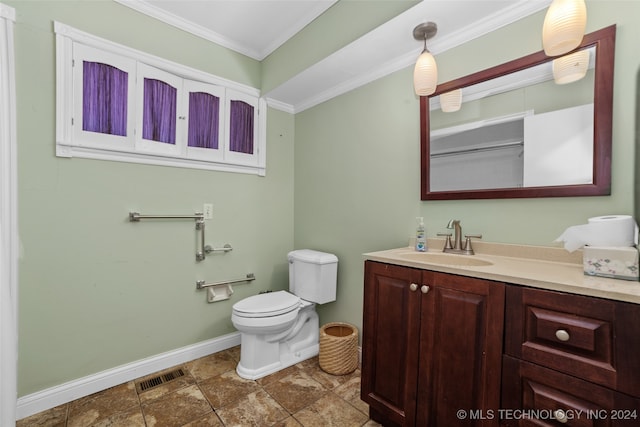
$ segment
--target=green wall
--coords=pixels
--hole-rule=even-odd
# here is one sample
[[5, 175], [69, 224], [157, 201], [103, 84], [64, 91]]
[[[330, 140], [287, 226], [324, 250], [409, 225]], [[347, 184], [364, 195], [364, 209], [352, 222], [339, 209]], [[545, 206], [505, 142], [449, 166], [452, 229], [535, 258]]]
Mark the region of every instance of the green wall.
[[[637, 77], [640, 61], [636, 44], [640, 37], [640, 1], [588, 1], [588, 32], [617, 23], [613, 124], [612, 195], [604, 197], [554, 198], [491, 200], [420, 201], [419, 104], [412, 88], [412, 66], [296, 115], [295, 168], [295, 247], [315, 247], [336, 253], [340, 261], [337, 301], [318, 308], [322, 321], [346, 321], [361, 326], [363, 268], [362, 253], [405, 246], [409, 236], [415, 233], [415, 216], [424, 216], [429, 238], [445, 231], [447, 222], [453, 218], [462, 220], [463, 231], [470, 234], [481, 233], [484, 241], [551, 246], [567, 226], [585, 223], [589, 217], [607, 214], [634, 214], [634, 201]], [[544, 11], [435, 56], [439, 70], [439, 81], [443, 82], [517, 58], [541, 49], [541, 33]]]
[[[294, 116], [274, 110], [268, 110], [267, 177], [189, 169], [55, 157], [55, 41], [53, 19], [104, 38], [245, 84], [259, 88], [262, 64], [146, 17], [113, 1], [7, 2], [18, 12], [15, 30], [17, 65], [19, 230], [22, 248], [19, 264], [19, 395], [22, 396], [127, 363], [234, 332], [230, 317], [233, 302], [264, 289], [281, 289], [287, 286], [288, 266], [285, 255], [293, 248], [293, 158]], [[229, 242], [235, 250], [227, 254], [211, 254], [204, 262], [195, 262], [197, 238], [194, 220], [128, 222], [128, 211], [152, 214], [189, 214], [201, 210], [204, 203], [214, 203], [214, 219], [206, 222], [206, 242], [217, 247]], [[235, 286], [232, 299], [212, 304], [207, 303], [206, 292], [194, 289], [197, 280], [215, 281], [241, 277], [252, 271], [257, 279], [252, 284]]]

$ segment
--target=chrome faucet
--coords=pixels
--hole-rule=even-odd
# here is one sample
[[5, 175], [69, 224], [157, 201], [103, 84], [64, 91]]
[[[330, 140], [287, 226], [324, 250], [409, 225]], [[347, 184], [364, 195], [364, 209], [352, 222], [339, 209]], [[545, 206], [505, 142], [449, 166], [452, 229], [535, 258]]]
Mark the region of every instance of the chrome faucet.
[[446, 236], [446, 241], [442, 252], [458, 254], [473, 255], [474, 253], [471, 243], [471, 238], [482, 238], [482, 235], [465, 235], [465, 242], [463, 246], [462, 241], [462, 229], [460, 225], [460, 220], [451, 219], [447, 225], [447, 229], [454, 229], [453, 240], [453, 244], [451, 240], [451, 233], [438, 233], [439, 236]]

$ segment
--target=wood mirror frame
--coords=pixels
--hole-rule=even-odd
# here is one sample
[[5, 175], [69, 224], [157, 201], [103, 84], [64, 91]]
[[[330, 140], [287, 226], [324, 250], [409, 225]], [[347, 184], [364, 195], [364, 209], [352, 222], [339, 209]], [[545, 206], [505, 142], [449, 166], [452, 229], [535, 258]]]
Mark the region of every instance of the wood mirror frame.
[[[612, 108], [613, 104], [613, 80], [616, 26], [612, 25], [584, 36], [582, 44], [574, 50], [595, 46], [596, 54], [594, 89], [593, 179], [591, 184], [570, 185], [471, 190], [430, 191], [429, 163], [430, 159], [430, 137], [429, 96], [420, 96], [421, 154], [421, 200], [448, 200], [471, 199], [555, 197], [611, 195]], [[555, 58], [546, 56], [543, 50], [530, 55], [438, 85], [432, 97], [460, 88], [466, 87], [544, 63]]]

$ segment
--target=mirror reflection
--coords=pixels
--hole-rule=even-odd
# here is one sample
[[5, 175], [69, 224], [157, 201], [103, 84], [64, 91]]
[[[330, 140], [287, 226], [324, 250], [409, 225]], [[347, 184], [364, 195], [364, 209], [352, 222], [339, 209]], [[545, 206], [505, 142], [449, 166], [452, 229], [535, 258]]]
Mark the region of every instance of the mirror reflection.
[[[552, 61], [495, 79], [452, 91], [430, 99], [431, 134], [430, 169], [431, 191], [503, 188], [560, 185], [591, 184], [593, 156], [593, 115], [595, 47], [582, 50], [587, 56], [584, 70], [573, 67], [581, 77], [568, 83], [559, 83], [553, 72]], [[453, 102], [445, 96], [454, 93]]]
[[433, 96], [421, 100], [422, 125], [423, 199], [485, 198], [607, 194], [610, 178], [610, 137], [614, 25], [586, 36], [582, 46], [572, 53], [559, 58], [548, 58], [541, 52], [439, 86]]

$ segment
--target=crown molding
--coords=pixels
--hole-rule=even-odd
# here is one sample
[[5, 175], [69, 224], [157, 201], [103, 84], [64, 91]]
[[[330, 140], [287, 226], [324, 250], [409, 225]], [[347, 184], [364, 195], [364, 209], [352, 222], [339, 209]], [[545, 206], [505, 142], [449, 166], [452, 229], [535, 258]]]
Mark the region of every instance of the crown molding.
[[295, 113], [294, 107], [290, 104], [289, 104], [273, 99], [267, 97], [266, 100], [267, 106], [271, 108], [291, 114]]

